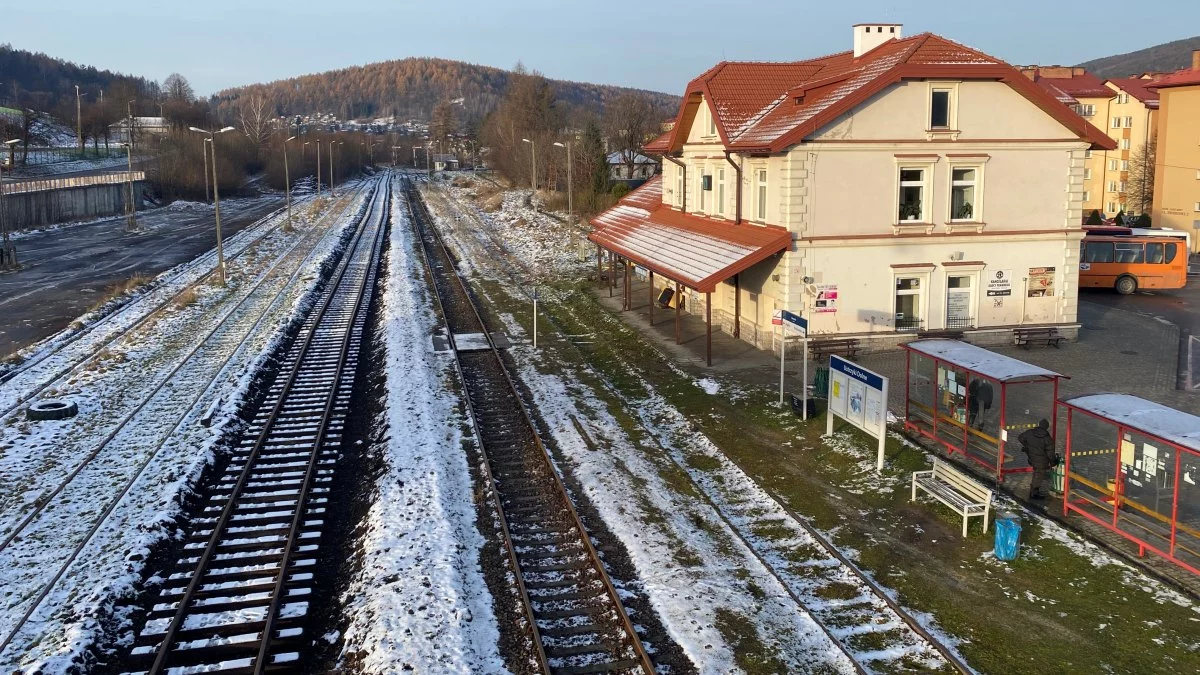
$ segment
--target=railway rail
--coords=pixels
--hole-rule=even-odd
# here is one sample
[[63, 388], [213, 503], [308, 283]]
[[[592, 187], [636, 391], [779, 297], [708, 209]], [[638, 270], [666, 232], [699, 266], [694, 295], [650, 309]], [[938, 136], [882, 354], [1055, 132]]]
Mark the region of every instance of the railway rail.
[[367, 322], [384, 234], [389, 223], [390, 181], [374, 193], [367, 215], [282, 360], [278, 374], [239, 441], [201, 515], [191, 522], [182, 556], [176, 561], [131, 651], [130, 659], [137, 672], [182, 674], [203, 672], [250, 673], [291, 669], [300, 663], [302, 645], [313, 642], [303, 632], [312, 587], [316, 551], [320, 545], [330, 484], [337, 459]]
[[483, 471], [498, 517], [502, 544], [511, 567], [525, 619], [523, 628], [532, 644], [533, 657], [540, 671], [565, 675], [607, 672], [654, 672], [653, 665], [548, 454], [476, 306], [416, 189], [407, 187], [409, 209], [424, 251], [426, 266], [435, 287], [438, 309], [447, 327], [466, 394], [465, 401], [485, 458]]
[[[907, 670], [906, 658], [924, 650], [927, 656], [925, 666], [963, 673], [974, 672], [956, 652], [945, 644], [804, 518], [769, 495], [789, 522], [797, 526], [797, 536], [787, 541], [791, 547], [813, 546], [822, 554], [804, 566], [804, 578], [798, 578], [774, 560], [784, 562], [789, 558], [770, 548], [771, 542], [751, 534], [751, 525], [758, 520], [710, 496], [710, 489], [696, 482], [689, 469], [664, 447], [662, 456], [670, 458], [745, 546], [783, 586], [796, 604], [808, 611], [832, 642], [849, 658], [858, 674]], [[473, 215], [468, 215], [478, 226], [470, 227], [475, 236], [487, 238], [482, 243], [492, 255], [492, 263], [498, 255], [503, 262], [492, 266], [512, 282], [512, 287], [528, 296], [527, 286], [515, 271], [524, 267], [488, 226]], [[837, 588], [843, 592], [854, 587], [855, 597], [843, 602], [832, 603], [823, 598], [823, 591]], [[547, 313], [539, 317], [564, 336], [569, 334]], [[586, 360], [582, 347], [573, 340], [562, 341]], [[616, 397], [622, 395], [602, 374], [597, 372], [602, 382]], [[647, 429], [650, 438], [658, 439], [660, 435], [653, 429]], [[770, 514], [759, 519], [771, 520]]]

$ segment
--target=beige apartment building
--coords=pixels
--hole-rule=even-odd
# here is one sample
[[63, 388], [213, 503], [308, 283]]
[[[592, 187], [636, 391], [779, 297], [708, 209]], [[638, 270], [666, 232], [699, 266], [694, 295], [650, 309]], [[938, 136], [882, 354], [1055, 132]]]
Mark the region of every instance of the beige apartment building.
[[1139, 211], [1138, 204], [1150, 203], [1150, 195], [1130, 195], [1129, 168], [1139, 148], [1153, 143], [1159, 105], [1158, 94], [1147, 87], [1153, 76], [1148, 73], [1135, 77], [1103, 80], [1080, 67], [1052, 66], [1028, 66], [1020, 68], [1024, 74], [1082, 117], [1107, 133], [1118, 146], [1112, 150], [1098, 150], [1085, 153], [1083, 203], [1083, 213], [1085, 217], [1094, 210], [1109, 220], [1121, 212], [1134, 215]]
[[853, 50], [793, 63], [720, 63], [688, 84], [673, 130], [646, 147], [664, 155], [663, 174], [594, 219], [590, 239], [665, 288], [680, 284], [693, 314], [711, 310], [713, 324], [762, 348], [777, 344], [771, 315], [782, 308], [807, 317], [811, 334], [856, 336], [873, 346], [896, 344], [921, 331], [959, 330], [977, 342], [1010, 341], [1013, 326], [1054, 325], [1071, 335], [1076, 325], [1077, 277], [1087, 154], [1114, 150], [1118, 145], [1008, 63], [928, 32], [905, 38], [897, 24], [864, 24], [853, 27]]
[[1200, 250], [1200, 222], [1200, 50], [1193, 52], [1192, 67], [1156, 79], [1150, 86], [1160, 95], [1160, 108], [1158, 124], [1153, 223], [1158, 227], [1197, 231], [1192, 239], [1193, 253]]

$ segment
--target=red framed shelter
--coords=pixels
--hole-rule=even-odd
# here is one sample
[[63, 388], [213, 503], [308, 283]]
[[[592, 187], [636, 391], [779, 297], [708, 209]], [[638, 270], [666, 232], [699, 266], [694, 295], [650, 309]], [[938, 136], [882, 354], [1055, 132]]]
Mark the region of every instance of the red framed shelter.
[[927, 339], [906, 343], [905, 427], [940, 443], [951, 455], [958, 453], [993, 472], [1000, 483], [1007, 474], [1032, 471], [1016, 440], [1021, 432], [1034, 426], [1042, 419], [1050, 420], [1053, 434], [1057, 427], [1057, 403], [1059, 380], [1067, 376], [960, 341], [945, 339]]
[[1127, 394], [1090, 394], [1061, 401], [1067, 413], [1064, 490], [1064, 516], [1074, 512], [1121, 535], [1137, 545], [1140, 556], [1149, 550], [1196, 574], [1200, 574], [1200, 454], [1200, 417]]

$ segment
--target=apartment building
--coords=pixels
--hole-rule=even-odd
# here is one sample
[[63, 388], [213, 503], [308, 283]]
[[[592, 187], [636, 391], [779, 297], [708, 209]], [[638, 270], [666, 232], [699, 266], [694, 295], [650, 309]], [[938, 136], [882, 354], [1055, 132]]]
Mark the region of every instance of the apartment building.
[[1193, 252], [1200, 252], [1200, 153], [1200, 49], [1193, 52], [1191, 67], [1156, 79], [1148, 86], [1159, 93], [1160, 103], [1158, 123], [1153, 222], [1158, 227], [1193, 230], [1198, 231], [1192, 238]]
[[722, 329], [766, 349], [776, 344], [771, 315], [781, 308], [807, 316], [811, 334], [854, 335], [880, 347], [909, 339], [914, 332], [949, 329], [967, 331], [976, 342], [1007, 341], [1014, 325], [1056, 325], [1069, 334], [1076, 326], [1077, 274], [1087, 154], [1117, 149], [1116, 143], [1010, 64], [929, 32], [904, 38], [899, 24], [862, 24], [853, 27], [853, 50], [793, 63], [720, 63], [688, 83], [673, 129], [645, 148], [664, 155], [663, 173], [593, 220], [592, 242], [641, 269], [660, 287], [683, 286], [691, 312], [708, 311]]

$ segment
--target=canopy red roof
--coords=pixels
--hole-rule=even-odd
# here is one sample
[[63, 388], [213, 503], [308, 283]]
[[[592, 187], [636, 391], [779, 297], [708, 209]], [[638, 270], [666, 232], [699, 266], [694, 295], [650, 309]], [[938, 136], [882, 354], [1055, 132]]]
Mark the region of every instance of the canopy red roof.
[[717, 284], [788, 248], [791, 242], [791, 234], [782, 227], [732, 223], [679, 212], [662, 204], [662, 176], [656, 176], [592, 220], [594, 229], [588, 239], [652, 271], [700, 292], [713, 292]]

